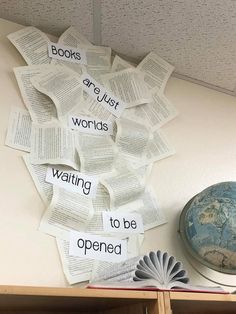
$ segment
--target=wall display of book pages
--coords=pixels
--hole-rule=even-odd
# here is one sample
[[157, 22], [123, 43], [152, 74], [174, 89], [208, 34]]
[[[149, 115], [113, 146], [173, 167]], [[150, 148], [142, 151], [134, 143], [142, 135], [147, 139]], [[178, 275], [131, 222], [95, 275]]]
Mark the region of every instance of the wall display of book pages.
[[[153, 163], [173, 155], [176, 152], [160, 128], [179, 114], [175, 107], [167, 98], [163, 92], [174, 67], [151, 51], [138, 65], [131, 64], [116, 56], [111, 59], [111, 48], [93, 45], [73, 27], [68, 28], [60, 37], [57, 44], [51, 43], [48, 37], [37, 28], [30, 26], [7, 36], [28, 64], [13, 69], [26, 109], [12, 106], [5, 144], [13, 148], [25, 151], [23, 158], [29, 173], [45, 205], [45, 211], [40, 224], [39, 230], [55, 237], [61, 259], [63, 270], [69, 284], [90, 280], [96, 259], [100, 259], [100, 253], [87, 257], [74, 254], [71, 248], [71, 234], [76, 232], [93, 237], [124, 241], [126, 244], [127, 258], [138, 257], [145, 232], [167, 222], [164, 213], [159, 207], [155, 194], [147, 182]], [[134, 233], [120, 232], [112, 233], [103, 227], [103, 212], [111, 214], [140, 215], [144, 231]], [[96, 252], [98, 245], [94, 243], [93, 248]], [[101, 263], [111, 262], [103, 260]]]

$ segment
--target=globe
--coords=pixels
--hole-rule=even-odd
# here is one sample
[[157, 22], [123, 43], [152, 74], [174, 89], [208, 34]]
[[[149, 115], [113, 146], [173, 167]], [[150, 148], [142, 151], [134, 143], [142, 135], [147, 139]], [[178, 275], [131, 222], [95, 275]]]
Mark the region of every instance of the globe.
[[195, 196], [187, 203], [183, 209], [180, 217], [179, 228], [180, 234], [185, 248], [190, 255], [204, 265], [212, 269], [223, 273], [232, 274], [236, 274], [236, 182], [221, 182], [207, 188]]

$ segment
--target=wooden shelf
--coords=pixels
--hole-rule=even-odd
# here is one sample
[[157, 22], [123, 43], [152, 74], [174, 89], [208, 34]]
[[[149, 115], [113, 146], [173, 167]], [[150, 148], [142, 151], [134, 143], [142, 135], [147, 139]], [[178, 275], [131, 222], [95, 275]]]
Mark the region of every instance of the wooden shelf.
[[168, 292], [165, 298], [166, 303], [164, 308], [169, 308], [169, 311], [166, 312], [166, 314], [171, 314], [170, 308], [173, 314], [195, 314], [199, 313], [204, 314], [216, 314], [220, 313], [225, 314], [231, 314], [236, 313], [236, 295], [228, 294], [223, 294], [201, 293], [195, 293], [189, 292], [191, 293], [181, 292]]
[[62, 314], [66, 313], [73, 314], [73, 313], [82, 314], [88, 313], [105, 314], [195, 314], [199, 313], [204, 314], [217, 314], [221, 313], [226, 314], [231, 314], [236, 313], [236, 295], [228, 294], [221, 294], [182, 292], [166, 292], [144, 291], [110, 290], [95, 289], [75, 288], [35, 287], [25, 286], [0, 286], [0, 313], [9, 314], [17, 313], [24, 314], [29, 313], [42, 314], [57, 313]]
[[104, 290], [96, 289], [72, 288], [28, 287], [12, 286], [0, 286], [0, 312], [15, 313], [24, 313], [29, 310], [32, 313], [58, 313], [108, 313], [111, 309], [113, 313], [126, 313], [123, 308], [127, 309], [132, 308], [138, 310], [138, 313], [144, 313], [144, 307], [155, 308], [158, 299], [157, 292], [141, 291]]

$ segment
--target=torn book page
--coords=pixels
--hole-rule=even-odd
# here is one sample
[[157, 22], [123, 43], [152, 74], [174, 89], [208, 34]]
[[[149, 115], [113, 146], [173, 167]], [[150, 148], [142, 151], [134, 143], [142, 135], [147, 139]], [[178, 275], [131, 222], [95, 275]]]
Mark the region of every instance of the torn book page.
[[62, 188], [58, 188], [57, 186], [53, 186], [53, 195], [52, 200], [49, 206], [46, 210], [41, 220], [39, 230], [51, 235], [64, 239], [68, 231], [73, 230], [80, 231], [84, 231], [90, 219], [93, 217], [94, 211], [92, 203], [92, 200], [88, 198], [77, 193], [73, 193], [66, 190]]
[[53, 186], [52, 184], [45, 181], [46, 177], [46, 174], [48, 166], [46, 165], [35, 165], [30, 162], [29, 154], [23, 156], [23, 159], [31, 177], [40, 196], [45, 204], [48, 206], [51, 201], [53, 193]]
[[91, 175], [98, 175], [110, 172], [112, 169], [113, 165], [117, 152], [116, 147], [110, 136], [100, 136], [83, 133], [77, 132], [77, 136], [76, 139], [77, 145], [76, 145], [78, 153], [80, 160], [80, 171], [86, 174]]
[[126, 61], [117, 55], [116, 55], [113, 61], [111, 69], [111, 72], [117, 72], [130, 68], [134, 68], [134, 65], [133, 65], [127, 61]]
[[67, 280], [70, 285], [75, 284], [81, 282], [90, 280], [94, 262], [94, 260], [87, 258], [83, 258], [75, 256], [69, 255], [69, 237], [68, 235], [68, 239], [61, 239], [57, 237], [56, 240], [59, 253], [62, 265], [63, 271]]
[[31, 118], [34, 123], [50, 123], [57, 120], [57, 116], [56, 107], [51, 99], [47, 96], [38, 91], [31, 83], [31, 79], [40, 74], [46, 69], [47, 69], [48, 65], [36, 65], [32, 66], [27, 66], [14, 68], [14, 71], [20, 91], [25, 105], [29, 111]]
[[101, 84], [102, 84], [102, 76], [110, 73], [110, 69], [105, 68], [101, 67], [93, 66], [86, 66], [83, 68], [84, 72], [88, 73], [91, 77], [92, 77], [98, 82]]
[[126, 108], [128, 108], [142, 104], [152, 102], [152, 96], [147, 87], [144, 81], [144, 77], [143, 73], [136, 69], [128, 69], [121, 71], [112, 73], [102, 76], [103, 83], [115, 96], [120, 98], [126, 105]]
[[170, 64], [164, 60], [155, 53], [151, 52], [138, 64], [137, 69], [144, 73], [144, 78], [145, 82], [149, 88], [153, 91], [159, 91], [163, 92], [165, 88], [167, 82], [170, 76], [174, 69], [174, 67]]
[[9, 34], [7, 37], [11, 42], [17, 49], [25, 60], [28, 65], [39, 64], [50, 64], [51, 59], [48, 55], [48, 44], [50, 41], [46, 34], [33, 26], [29, 26], [25, 28], [13, 33]]
[[110, 122], [114, 121], [116, 118], [113, 114], [104, 107], [100, 105], [100, 103], [95, 100], [90, 96], [88, 94], [88, 97], [84, 101], [80, 107], [91, 116], [105, 121]]
[[55, 105], [57, 110], [58, 119], [63, 121], [68, 113], [70, 113], [83, 99], [83, 91], [81, 83], [79, 78], [77, 74], [69, 69], [64, 67], [56, 66], [51, 66], [47, 70], [31, 79], [31, 82], [37, 90], [51, 98]]
[[5, 145], [6, 145], [12, 148], [18, 149], [23, 151], [30, 152], [31, 149], [30, 136], [31, 138], [32, 121], [28, 111], [16, 106], [12, 106], [11, 109], [9, 118], [8, 123], [7, 136], [6, 134]]
[[140, 258], [140, 256], [134, 256], [136, 257], [129, 258], [123, 262], [115, 263], [100, 261], [95, 261], [91, 276], [90, 282], [111, 281], [133, 281], [133, 277], [136, 269], [136, 266]]
[[77, 170], [79, 169], [79, 160], [77, 152], [75, 148], [75, 142], [74, 135], [73, 131], [67, 128], [56, 125], [47, 126], [33, 125], [32, 129], [31, 140], [31, 148], [30, 159], [33, 164], [45, 164], [62, 165], [66, 165], [71, 167]]
[[102, 178], [100, 182], [105, 186], [109, 193], [110, 197], [110, 210], [114, 210], [119, 207], [127, 204], [138, 199], [140, 195], [144, 192], [145, 186], [145, 181], [134, 171], [123, 171], [119, 172], [115, 171], [108, 176]]
[[133, 166], [134, 168], [138, 168], [144, 165], [155, 162], [162, 159], [166, 158], [175, 154], [175, 150], [169, 143], [165, 135], [159, 130], [157, 130], [153, 132], [153, 136], [151, 140], [149, 141], [146, 154], [144, 158], [137, 162], [133, 162]]
[[157, 201], [155, 194], [153, 190], [150, 186], [148, 186], [140, 197], [140, 204], [137, 206], [132, 206], [132, 202], [129, 207], [127, 205], [126, 209], [122, 208], [118, 209], [119, 212], [130, 212], [139, 214], [142, 216], [144, 228], [144, 231], [151, 229], [166, 223], [167, 221], [164, 213], [160, 208]]
[[142, 159], [146, 152], [148, 143], [151, 137], [151, 133], [150, 133], [145, 125], [138, 123], [133, 120], [129, 120], [124, 118], [116, 119], [117, 131], [115, 141], [120, 153], [129, 159]]
[[110, 206], [110, 198], [108, 193], [105, 187], [101, 184], [99, 184], [97, 189], [96, 198], [91, 201], [93, 201], [94, 215], [90, 221], [89, 222], [86, 228], [86, 232], [91, 233], [103, 234], [104, 232], [103, 227], [102, 212], [104, 211], [108, 211]]
[[153, 100], [151, 103], [138, 106], [125, 110], [123, 114], [126, 118], [145, 124], [152, 132], [161, 127], [168, 122], [177, 116], [178, 112], [174, 105], [161, 93], [155, 92], [153, 95]]
[[75, 48], [81, 46], [81, 45], [86, 46], [93, 46], [92, 43], [91, 43], [80, 33], [79, 32], [74, 26], [70, 26], [66, 31], [62, 33], [58, 40], [58, 43], [65, 45], [67, 45]]

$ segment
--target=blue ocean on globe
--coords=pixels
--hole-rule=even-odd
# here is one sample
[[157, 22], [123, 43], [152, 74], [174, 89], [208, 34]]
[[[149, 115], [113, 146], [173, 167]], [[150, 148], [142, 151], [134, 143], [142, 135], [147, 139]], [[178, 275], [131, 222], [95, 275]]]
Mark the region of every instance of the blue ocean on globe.
[[180, 220], [180, 233], [187, 249], [190, 254], [203, 264], [215, 270], [226, 273], [236, 274], [236, 182], [221, 182], [205, 189], [190, 200], [183, 210]]

